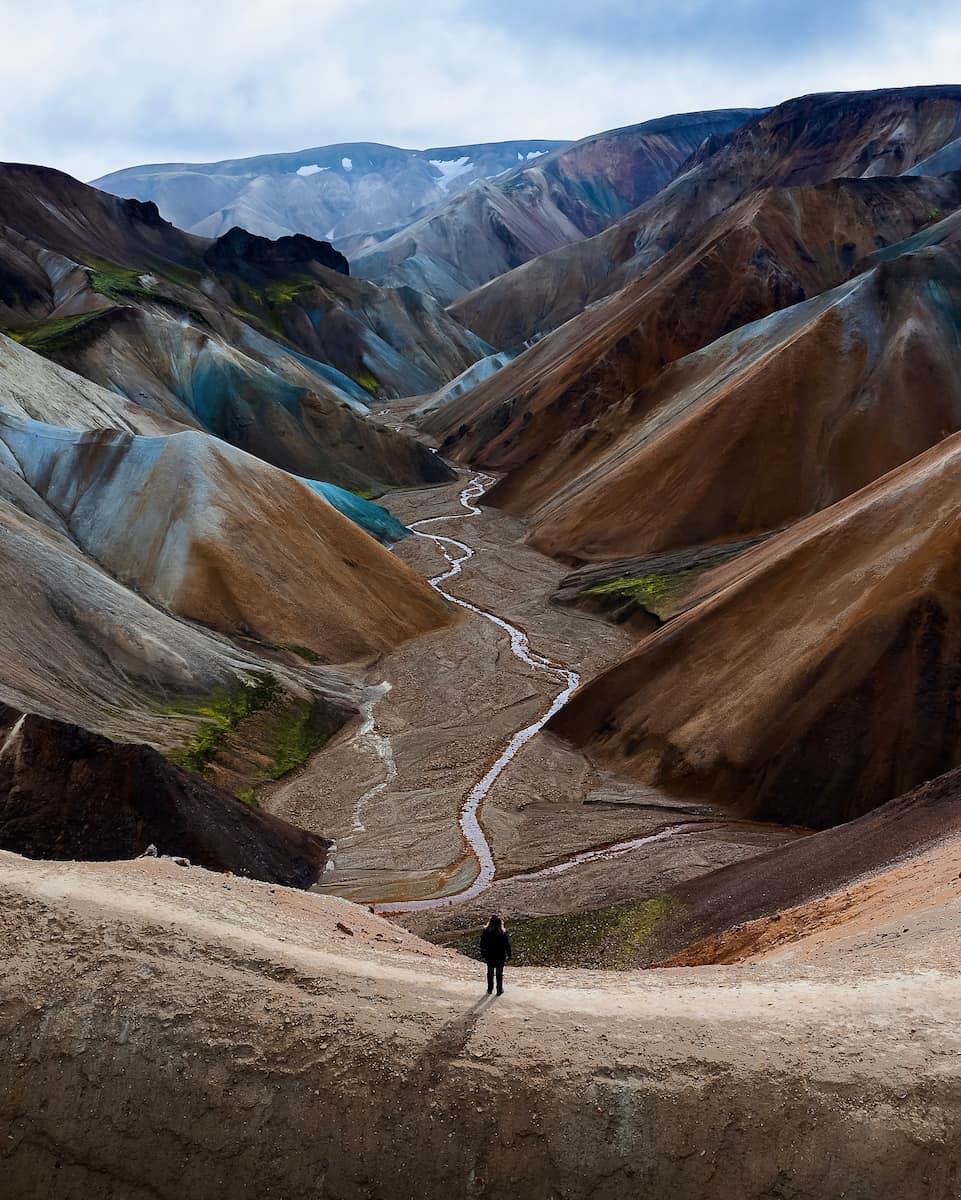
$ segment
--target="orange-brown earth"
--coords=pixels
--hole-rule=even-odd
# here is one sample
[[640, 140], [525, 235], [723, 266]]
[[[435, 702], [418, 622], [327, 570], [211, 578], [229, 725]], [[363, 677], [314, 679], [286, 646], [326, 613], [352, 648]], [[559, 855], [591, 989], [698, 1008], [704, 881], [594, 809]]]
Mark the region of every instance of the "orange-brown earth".
[[901, 242], [961, 202], [961, 178], [840, 180], [817, 186], [759, 191], [730, 208], [669, 251], [639, 280], [577, 317], [465, 395], [428, 414], [424, 427], [458, 456], [507, 473], [491, 496], [491, 502], [529, 514], [598, 461], [650, 411], [645, 397], [633, 398], [666, 366], [735, 329], [840, 284], [854, 273], [856, 263], [881, 245]]
[[548, 253], [502, 276], [454, 304], [451, 310], [459, 320], [499, 347], [516, 346], [556, 327], [642, 274], [660, 256], [713, 217], [758, 188], [818, 184], [837, 177], [900, 175], [957, 138], [961, 128], [961, 86], [945, 86], [862, 92], [818, 94], [790, 100], [749, 121], [722, 145], [709, 141], [672, 183], [615, 225], [595, 237]]
[[735, 961], [805, 941], [826, 931], [848, 932], [855, 919], [882, 920], [882, 910], [898, 902], [905, 913], [933, 907], [959, 892], [958, 856], [961, 838], [961, 771], [956, 769], [848, 823], [787, 844], [756, 857], [683, 883], [670, 891], [669, 915], [648, 952], [669, 965]]
[[667, 788], [726, 802], [746, 814], [822, 827], [863, 813], [961, 762], [961, 726], [957, 721], [961, 643], [961, 550], [958, 539], [961, 436], [956, 434], [880, 480], [700, 577], [685, 611], [643, 641], [622, 662], [586, 685], [554, 720], [551, 727], [617, 769]]

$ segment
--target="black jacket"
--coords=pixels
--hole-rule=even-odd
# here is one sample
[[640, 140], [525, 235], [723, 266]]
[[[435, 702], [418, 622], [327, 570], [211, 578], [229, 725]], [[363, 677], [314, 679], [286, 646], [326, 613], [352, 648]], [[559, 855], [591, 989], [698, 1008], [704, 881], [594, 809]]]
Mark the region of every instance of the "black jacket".
[[506, 930], [501, 930], [485, 927], [480, 940], [480, 950], [482, 958], [487, 962], [493, 964], [503, 964], [512, 957], [512, 947], [510, 937]]

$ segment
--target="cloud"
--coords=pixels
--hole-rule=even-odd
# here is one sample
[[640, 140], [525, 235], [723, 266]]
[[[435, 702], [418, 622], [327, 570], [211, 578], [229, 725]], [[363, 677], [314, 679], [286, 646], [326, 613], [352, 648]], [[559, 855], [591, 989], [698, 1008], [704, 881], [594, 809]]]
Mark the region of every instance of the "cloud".
[[675, 0], [671, 5], [623, 0], [595, 0], [592, 5], [546, 0], [404, 0], [165, 0], [87, 0], [0, 0], [5, 49], [4, 86], [0, 95], [0, 157], [55, 165], [84, 178], [144, 161], [213, 160], [359, 139], [421, 147], [514, 137], [574, 137], [668, 113], [714, 107], [767, 105], [803, 92], [952, 81], [961, 48], [961, 15], [953, 0], [830, 0], [726, 0]]

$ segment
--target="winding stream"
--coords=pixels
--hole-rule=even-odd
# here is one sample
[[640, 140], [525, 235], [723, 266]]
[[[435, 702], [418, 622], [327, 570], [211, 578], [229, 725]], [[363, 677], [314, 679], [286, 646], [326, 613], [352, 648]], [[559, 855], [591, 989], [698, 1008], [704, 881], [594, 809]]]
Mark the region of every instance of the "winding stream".
[[474, 550], [464, 543], [442, 535], [423, 532], [423, 527], [437, 523], [480, 516], [482, 510], [472, 502], [480, 498], [493, 480], [488, 476], [476, 475], [458, 497], [465, 513], [424, 519], [409, 526], [417, 536], [431, 540], [442, 552], [449, 565], [447, 570], [429, 581], [438, 593], [450, 602], [483, 618], [508, 633], [513, 655], [532, 668], [548, 672], [564, 682], [564, 686], [541, 717], [515, 734], [479, 782], [470, 791], [461, 810], [459, 822], [464, 837], [478, 864], [478, 873], [470, 885], [458, 892], [434, 898], [409, 901], [386, 901], [372, 906], [380, 914], [428, 910], [465, 902], [483, 893], [494, 879], [495, 865], [491, 848], [479, 820], [480, 807], [498, 778], [519, 752], [565, 704], [581, 680], [578, 674], [534, 652], [525, 633], [505, 620], [449, 593], [442, 585], [459, 574], [464, 563], [474, 556]]

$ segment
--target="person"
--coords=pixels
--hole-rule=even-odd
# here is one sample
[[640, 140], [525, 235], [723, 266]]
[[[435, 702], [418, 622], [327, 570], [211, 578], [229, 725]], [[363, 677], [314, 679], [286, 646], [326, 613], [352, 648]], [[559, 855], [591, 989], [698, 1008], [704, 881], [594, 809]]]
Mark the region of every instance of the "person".
[[503, 973], [505, 962], [512, 957], [512, 944], [501, 917], [495, 914], [491, 916], [481, 936], [480, 943], [480, 953], [487, 965], [487, 993], [492, 995], [496, 975], [497, 995], [503, 995]]

